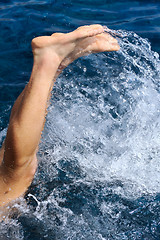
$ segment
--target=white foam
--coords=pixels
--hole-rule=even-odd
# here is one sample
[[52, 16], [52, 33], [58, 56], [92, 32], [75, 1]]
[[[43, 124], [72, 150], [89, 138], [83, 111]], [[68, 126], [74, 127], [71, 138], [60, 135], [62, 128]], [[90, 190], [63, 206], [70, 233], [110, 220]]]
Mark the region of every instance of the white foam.
[[[126, 208], [122, 201], [112, 201], [111, 195], [119, 196], [119, 199], [136, 199], [144, 195], [153, 195], [160, 192], [160, 167], [159, 163], [160, 155], [160, 103], [159, 92], [160, 66], [159, 55], [151, 51], [150, 43], [146, 39], [142, 39], [134, 33], [119, 31], [122, 36], [120, 40], [121, 51], [114, 53], [92, 55], [71, 65], [65, 73], [58, 80], [53, 92], [52, 100], [40, 147], [40, 154], [41, 158], [40, 167], [34, 182], [40, 188], [39, 195], [32, 195], [37, 204], [33, 214], [36, 219], [43, 223], [43, 232], [49, 231], [50, 237], [57, 233], [59, 239], [90, 239], [94, 240], [107, 239], [115, 235], [119, 221], [121, 225], [121, 214]], [[124, 228], [115, 239], [121, 239], [126, 237]], [[15, 222], [18, 237], [22, 227]], [[128, 214], [132, 215], [137, 211], [141, 211], [139, 209], [130, 210]], [[99, 215], [93, 212], [95, 207], [100, 211]], [[81, 200], [86, 201], [83, 205]], [[28, 218], [32, 215], [32, 210]]]
[[[96, 75], [91, 78], [86, 78], [83, 74], [77, 77], [75, 73], [66, 81], [63, 76], [58, 80], [57, 87], [61, 92], [65, 92], [64, 97], [55, 103], [53, 103], [49, 109], [48, 122], [46, 129], [47, 135], [43, 135], [46, 143], [56, 146], [54, 152], [51, 148], [51, 162], [63, 158], [71, 158], [76, 157], [83, 170], [86, 172], [89, 179], [106, 180], [118, 179], [124, 182], [131, 182], [144, 192], [160, 192], [160, 167], [159, 163], [160, 149], [160, 102], [158, 84], [160, 72], [158, 55], [151, 51], [151, 47], [147, 40], [143, 39], [132, 33], [125, 33], [126, 38], [120, 41], [121, 49], [118, 53], [108, 55], [108, 57], [102, 54], [94, 56], [87, 57], [86, 61], [90, 61], [92, 64], [91, 70], [96, 69], [100, 72], [101, 79]], [[60, 89], [63, 85], [67, 85], [67, 91]], [[83, 69], [83, 63], [79, 63], [81, 69]], [[90, 84], [82, 85], [89, 80]], [[79, 84], [78, 89], [76, 85]]]

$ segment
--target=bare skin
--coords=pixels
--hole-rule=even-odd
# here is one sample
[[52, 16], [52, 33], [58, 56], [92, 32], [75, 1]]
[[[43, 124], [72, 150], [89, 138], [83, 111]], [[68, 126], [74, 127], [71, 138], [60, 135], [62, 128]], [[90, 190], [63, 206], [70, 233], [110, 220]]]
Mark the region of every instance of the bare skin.
[[39, 37], [32, 40], [32, 49], [34, 57], [34, 63], [30, 79], [24, 90], [17, 99], [12, 109], [6, 139], [0, 151], [0, 208], [13, 200], [23, 195], [31, 183], [37, 168], [37, 159], [36, 155], [42, 132], [45, 121], [46, 112], [49, 98], [53, 85], [54, 81], [64, 68], [76, 59], [80, 57], [91, 53], [109, 51], [116, 51], [120, 49], [116, 39], [106, 33], [101, 25], [93, 25], [81, 27], [74, 31], [66, 34], [60, 33], [56, 33], [50, 36]]

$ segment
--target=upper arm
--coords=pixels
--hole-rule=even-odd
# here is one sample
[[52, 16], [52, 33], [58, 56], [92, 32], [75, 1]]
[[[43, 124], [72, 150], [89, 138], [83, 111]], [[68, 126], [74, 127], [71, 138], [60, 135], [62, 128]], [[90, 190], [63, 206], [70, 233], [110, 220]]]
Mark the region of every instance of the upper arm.
[[21, 127], [21, 124], [16, 120], [12, 121], [9, 124], [5, 141], [4, 148], [5, 149], [4, 153], [4, 157], [5, 165], [11, 166], [15, 165], [15, 167], [20, 166], [27, 164], [28, 160], [28, 159], [33, 158], [34, 154], [35, 156], [37, 151], [37, 146], [34, 141], [35, 138], [33, 133], [31, 131], [24, 127]]
[[30, 155], [27, 154], [28, 150], [28, 148], [24, 142], [23, 141], [23, 135], [19, 130], [18, 126], [14, 124], [14, 125], [10, 124], [8, 129], [6, 138], [0, 150], [0, 206], [4, 205], [13, 200], [19, 197], [24, 194], [27, 189], [30, 185], [34, 176], [37, 166], [37, 160], [35, 151]]
[[6, 205], [8, 203], [24, 194], [31, 183], [35, 173], [37, 165], [37, 161], [36, 156], [33, 156], [32, 159], [28, 160], [28, 164], [22, 166], [18, 166], [13, 168], [6, 165], [5, 164], [5, 160], [6, 160], [3, 154], [4, 152], [4, 147], [0, 152], [1, 159], [0, 172], [0, 206]]

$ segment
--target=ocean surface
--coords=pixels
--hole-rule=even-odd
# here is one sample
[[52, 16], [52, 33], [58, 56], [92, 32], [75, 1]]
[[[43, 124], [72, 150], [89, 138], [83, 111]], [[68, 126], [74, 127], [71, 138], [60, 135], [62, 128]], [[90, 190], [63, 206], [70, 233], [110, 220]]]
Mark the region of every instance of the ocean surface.
[[117, 31], [122, 35], [118, 40], [121, 47], [120, 52], [95, 54], [79, 59], [69, 66], [58, 79], [53, 89], [45, 128], [43, 133], [39, 151], [39, 167], [33, 182], [25, 197], [15, 204], [15, 215], [0, 224], [0, 240], [47, 240], [160, 240], [160, 62], [159, 58], [160, 50], [160, 0], [140, 0], [134, 1], [121, 0], [117, 1], [111, 0], [51, 0], [38, 1], [0, 0], [0, 145], [4, 140], [9, 119], [9, 115], [14, 102], [29, 79], [32, 67], [32, 55], [30, 43], [33, 37], [44, 35], [49, 35], [55, 32], [69, 32], [82, 25], [99, 23]]

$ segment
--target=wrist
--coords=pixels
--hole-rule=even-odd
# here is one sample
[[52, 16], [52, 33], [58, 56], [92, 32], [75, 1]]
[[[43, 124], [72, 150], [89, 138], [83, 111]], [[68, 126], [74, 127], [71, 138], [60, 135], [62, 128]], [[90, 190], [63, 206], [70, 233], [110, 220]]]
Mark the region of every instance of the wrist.
[[60, 58], [55, 54], [53, 53], [46, 52], [42, 54], [34, 54], [34, 59], [33, 70], [34, 68], [36, 72], [39, 71], [39, 72], [43, 72], [47, 75], [54, 75], [58, 68], [61, 62]]
[[33, 52], [34, 58], [34, 64], [41, 66], [49, 66], [47, 67], [51, 66], [50, 67], [54, 66], [58, 67], [60, 65], [61, 61], [60, 57], [54, 53], [49, 52], [45, 51], [46, 52], [43, 52], [39, 54], [34, 54]]

